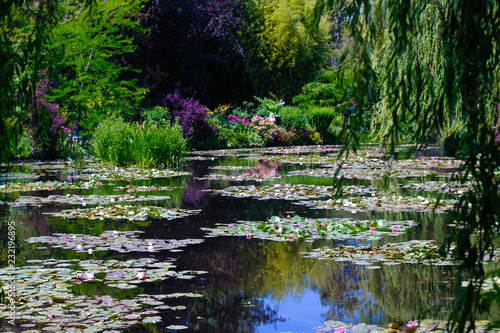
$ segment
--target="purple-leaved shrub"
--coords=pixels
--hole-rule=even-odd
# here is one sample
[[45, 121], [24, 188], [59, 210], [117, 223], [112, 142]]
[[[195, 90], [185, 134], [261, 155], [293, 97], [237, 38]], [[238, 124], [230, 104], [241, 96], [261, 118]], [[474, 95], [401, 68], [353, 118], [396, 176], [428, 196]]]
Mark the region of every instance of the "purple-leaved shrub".
[[[180, 84], [177, 84], [174, 93], [167, 94], [160, 102], [160, 106], [167, 107], [171, 115], [171, 124], [177, 121], [182, 128], [184, 135], [188, 138], [193, 138], [192, 144], [199, 145], [205, 140], [211, 131], [211, 129], [205, 121], [208, 111], [198, 100], [194, 98], [189, 89], [187, 89], [181, 92]], [[187, 95], [191, 95], [191, 97], [184, 97]]]
[[31, 110], [29, 128], [28, 132], [32, 139], [33, 145], [33, 152], [37, 157], [49, 159], [58, 157], [58, 146], [64, 126], [66, 118], [59, 113], [59, 104], [54, 102], [52, 103], [46, 101], [46, 97], [51, 85], [51, 81], [47, 78], [46, 73], [42, 73], [42, 79], [37, 83], [36, 92], [33, 102], [33, 106]]

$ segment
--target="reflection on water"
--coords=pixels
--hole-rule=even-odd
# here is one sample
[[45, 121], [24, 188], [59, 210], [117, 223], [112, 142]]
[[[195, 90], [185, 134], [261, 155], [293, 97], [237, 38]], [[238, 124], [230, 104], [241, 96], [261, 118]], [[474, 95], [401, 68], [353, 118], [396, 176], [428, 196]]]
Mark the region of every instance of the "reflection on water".
[[[169, 325], [187, 325], [187, 332], [314, 332], [313, 327], [322, 325], [327, 319], [355, 324], [364, 323], [385, 326], [394, 321], [405, 321], [423, 318], [446, 319], [454, 296], [453, 283], [454, 270], [449, 267], [402, 264], [398, 265], [384, 265], [379, 269], [370, 269], [353, 263], [304, 258], [304, 253], [323, 246], [337, 246], [339, 241], [334, 240], [275, 242], [237, 237], [205, 238], [204, 243], [188, 246], [181, 252], [158, 252], [145, 255], [164, 261], [173, 261], [178, 270], [201, 270], [210, 272], [190, 280], [169, 279], [156, 283], [143, 283], [135, 290], [119, 290], [98, 284], [77, 284], [72, 288], [74, 295], [111, 295], [118, 299], [128, 299], [140, 294], [171, 294], [177, 292], [202, 294], [202, 298], [178, 298], [171, 302], [187, 307], [180, 310], [164, 310], [159, 314], [163, 320], [157, 326], [158, 331], [165, 331]], [[51, 258], [64, 259], [77, 258], [87, 260], [89, 255], [48, 246], [42, 250], [24, 241], [27, 237], [63, 233], [98, 235], [107, 230], [143, 230], [142, 237], [164, 239], [204, 238], [202, 227], [213, 227], [217, 223], [230, 224], [239, 220], [264, 221], [273, 216], [299, 215], [303, 217], [346, 217], [358, 219], [413, 220], [418, 224], [408, 233], [375, 241], [374, 245], [418, 239], [433, 239], [440, 243], [451, 230], [448, 226], [455, 218], [449, 214], [402, 212], [357, 212], [310, 209], [287, 200], [261, 200], [215, 196], [206, 190], [244, 184], [272, 185], [280, 182], [319, 185], [336, 185], [332, 178], [297, 176], [257, 183], [228, 180], [211, 181], [205, 178], [209, 173], [279, 175], [312, 166], [272, 161], [258, 155], [249, 159], [220, 152], [220, 156], [193, 159], [186, 168], [190, 175], [162, 179], [126, 181], [107, 181], [102, 187], [94, 189], [7, 193], [0, 193], [0, 201], [14, 200], [20, 195], [47, 196], [53, 194], [64, 195], [68, 193], [106, 195], [123, 193], [116, 189], [127, 184], [167, 186], [173, 189], [159, 192], [141, 192], [141, 195], [167, 195], [172, 198], [157, 205], [199, 210], [199, 214], [169, 221], [157, 219], [140, 222], [101, 220], [66, 220], [49, 215], [71, 206], [65, 205], [46, 205], [39, 207], [13, 207], [0, 204], [0, 257], [2, 264], [6, 263], [7, 221], [16, 221], [17, 265], [26, 265], [26, 260]], [[410, 180], [386, 178], [379, 180], [345, 180], [344, 184], [359, 184], [372, 186], [390, 194], [434, 197], [435, 193], [418, 193], [413, 190], [400, 187]], [[34, 169], [38, 180], [54, 179], [65, 180], [69, 177], [78, 177], [78, 172], [57, 163], [49, 174], [38, 164]], [[111, 259], [124, 260], [144, 257], [145, 254], [132, 253], [120, 254], [105, 251], [93, 253], [93, 259]], [[129, 332], [156, 332], [153, 328], [137, 324], [130, 328]], [[31, 168], [23, 166], [9, 171], [11, 176], [17, 173], [30, 174]], [[418, 182], [440, 179], [436, 175], [411, 179]], [[368, 241], [348, 241], [341, 242], [350, 245], [369, 245]], [[8, 326], [4, 321], [0, 326], [3, 332]], [[16, 181], [33, 181], [19, 176]]]

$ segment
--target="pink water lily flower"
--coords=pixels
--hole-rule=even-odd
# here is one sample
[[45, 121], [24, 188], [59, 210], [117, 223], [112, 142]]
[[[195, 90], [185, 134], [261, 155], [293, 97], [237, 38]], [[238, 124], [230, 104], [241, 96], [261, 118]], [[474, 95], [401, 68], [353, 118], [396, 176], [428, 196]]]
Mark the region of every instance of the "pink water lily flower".
[[251, 239], [252, 235], [249, 233], [246, 235], [247, 239]]
[[345, 333], [345, 328], [343, 327], [338, 327], [336, 328], [335, 328], [334, 332], [337, 333]]
[[375, 227], [371, 226], [369, 227], [370, 231], [375, 231]]
[[414, 224], [414, 222], [413, 221], [409, 221], [409, 225], [411, 228]]

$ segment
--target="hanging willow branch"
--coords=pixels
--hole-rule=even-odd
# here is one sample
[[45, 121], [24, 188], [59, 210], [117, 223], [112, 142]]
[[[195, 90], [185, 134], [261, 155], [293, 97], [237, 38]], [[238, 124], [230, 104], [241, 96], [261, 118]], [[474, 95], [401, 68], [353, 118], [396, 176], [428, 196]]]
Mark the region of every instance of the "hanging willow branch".
[[[472, 331], [480, 314], [488, 312], [493, 302], [500, 302], [500, 289], [482, 294], [481, 289], [486, 278], [500, 276], [500, 270], [492, 268], [488, 261], [499, 242], [500, 201], [498, 183], [495, 172], [500, 166], [500, 19], [499, 1], [453, 0], [409, 0], [399, 1], [379, 0], [375, 1], [363, 0], [318, 0], [313, 13], [305, 18], [313, 32], [320, 16], [335, 6], [345, 5], [350, 18], [350, 31], [356, 43], [351, 61], [357, 74], [354, 83], [358, 107], [353, 124], [344, 141], [356, 150], [364, 113], [372, 107], [367, 101], [370, 87], [376, 86], [380, 91], [380, 102], [377, 106], [381, 137], [394, 145], [400, 135], [407, 135], [419, 143], [437, 135], [453, 122], [463, 122], [467, 124], [461, 132], [462, 157], [465, 162], [463, 181], [470, 176], [476, 185], [472, 190], [464, 194], [455, 209], [459, 223], [442, 248], [449, 251], [452, 244], [456, 245], [454, 255], [460, 266], [456, 281], [457, 291], [456, 305], [446, 329], [457, 332]], [[465, 280], [467, 288], [460, 288]]]

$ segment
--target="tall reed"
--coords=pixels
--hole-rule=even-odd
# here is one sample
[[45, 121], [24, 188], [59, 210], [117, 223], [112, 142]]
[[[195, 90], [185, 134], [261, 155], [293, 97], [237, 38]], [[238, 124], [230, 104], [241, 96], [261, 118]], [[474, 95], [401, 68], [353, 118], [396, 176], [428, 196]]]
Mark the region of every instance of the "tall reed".
[[91, 144], [92, 150], [95, 156], [103, 162], [121, 166], [125, 166], [134, 165], [144, 167], [178, 167], [181, 161], [185, 156], [188, 149], [188, 144], [182, 133], [182, 128], [177, 124], [172, 125], [168, 124], [146, 126], [132, 123], [126, 123], [120, 119], [107, 120], [100, 124], [95, 131]]

